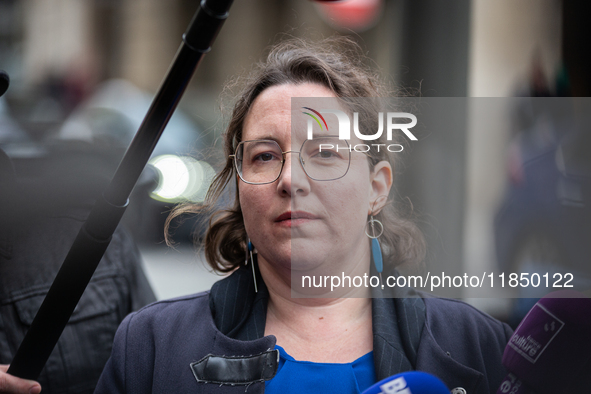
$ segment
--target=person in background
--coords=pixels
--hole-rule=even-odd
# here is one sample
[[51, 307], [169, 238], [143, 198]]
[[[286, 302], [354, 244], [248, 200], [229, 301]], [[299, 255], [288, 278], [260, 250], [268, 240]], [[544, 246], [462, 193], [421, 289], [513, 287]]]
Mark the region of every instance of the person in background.
[[[44, 393], [92, 393], [110, 353], [116, 329], [126, 315], [156, 299], [142, 269], [139, 251], [130, 236], [121, 228], [117, 229], [106, 252], [37, 382], [17, 378], [6, 374], [8, 366], [42, 302], [90, 209], [92, 192], [87, 188], [77, 186], [78, 194], [72, 198], [60, 188], [48, 189], [46, 184], [36, 181], [18, 179], [8, 156], [0, 148], [0, 365], [0, 393], [39, 393], [42, 387]], [[101, 184], [99, 180], [89, 177], [90, 183]]]

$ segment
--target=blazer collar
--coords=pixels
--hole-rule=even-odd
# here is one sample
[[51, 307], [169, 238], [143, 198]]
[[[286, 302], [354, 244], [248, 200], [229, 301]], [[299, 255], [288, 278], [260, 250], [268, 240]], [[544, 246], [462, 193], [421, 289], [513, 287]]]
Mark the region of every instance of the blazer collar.
[[[425, 306], [421, 298], [374, 298], [372, 304], [372, 317], [375, 365], [378, 380], [395, 374], [414, 369], [422, 330], [425, 320]], [[257, 268], [256, 271], [258, 292], [255, 292], [252, 270], [250, 266], [242, 266], [228, 277], [215, 283], [210, 292], [209, 304], [216, 327], [226, 336], [240, 340], [251, 341], [264, 337], [268, 296], [268, 290]]]
[[211, 313], [217, 329], [230, 338], [247, 341], [263, 338], [265, 330], [268, 295], [268, 290], [258, 270], [255, 253], [256, 276], [258, 292], [255, 292], [252, 270], [251, 266], [241, 266], [229, 276], [215, 283], [210, 291], [209, 302]]

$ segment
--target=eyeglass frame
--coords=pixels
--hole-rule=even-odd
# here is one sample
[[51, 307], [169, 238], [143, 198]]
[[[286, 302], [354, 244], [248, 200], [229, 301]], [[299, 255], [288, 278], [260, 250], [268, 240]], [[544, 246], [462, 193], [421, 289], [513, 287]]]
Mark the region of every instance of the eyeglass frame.
[[[300, 151], [295, 151], [291, 150], [287, 151], [282, 151], [278, 142], [271, 139], [256, 139], [252, 140], [240, 141], [235, 149], [234, 154], [228, 155], [229, 158], [233, 158], [234, 166], [239, 177], [244, 183], [255, 185], [271, 184], [278, 180], [282, 173], [286, 159], [286, 153], [297, 153], [298, 155], [300, 164], [307, 177], [316, 181], [334, 181], [343, 178], [348, 172], [351, 162], [351, 152], [349, 143], [345, 140], [343, 140], [347, 145], [347, 151], [349, 152], [347, 169], [343, 175], [336, 178], [326, 179], [317, 179], [309, 175], [302, 160], [301, 154], [301, 150], [306, 142], [312, 140], [308, 139], [304, 140], [300, 148]], [[257, 142], [260, 141], [266, 141], [275, 143], [281, 152], [282, 156], [281, 167], [277, 176], [274, 180], [267, 182], [251, 182], [244, 180], [238, 168], [237, 157], [237, 152], [241, 144], [248, 142]], [[328, 135], [322, 137], [339, 137], [336, 135]]]

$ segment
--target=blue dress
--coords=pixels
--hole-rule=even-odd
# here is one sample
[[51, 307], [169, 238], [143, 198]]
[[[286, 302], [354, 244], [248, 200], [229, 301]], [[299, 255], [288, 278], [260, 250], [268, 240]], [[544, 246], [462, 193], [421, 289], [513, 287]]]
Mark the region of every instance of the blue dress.
[[280, 353], [280, 360], [276, 376], [271, 380], [266, 382], [265, 394], [299, 394], [304, 393], [343, 394], [348, 393], [357, 394], [362, 392], [376, 382], [376, 377], [373, 359], [373, 352], [370, 352], [350, 363], [318, 363], [307, 361], [299, 361], [288, 355], [282, 347], [276, 346]]

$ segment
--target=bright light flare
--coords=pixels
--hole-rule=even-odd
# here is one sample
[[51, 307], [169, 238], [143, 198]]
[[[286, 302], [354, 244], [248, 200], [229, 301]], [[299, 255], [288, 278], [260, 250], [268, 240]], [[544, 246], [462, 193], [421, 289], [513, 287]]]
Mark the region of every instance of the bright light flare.
[[197, 203], [203, 202], [208, 189], [215, 174], [215, 170], [207, 163], [187, 156], [163, 155], [152, 159], [148, 162], [158, 171], [158, 185], [151, 194], [152, 198], [159, 201], [170, 202], [177, 202], [188, 201]]

